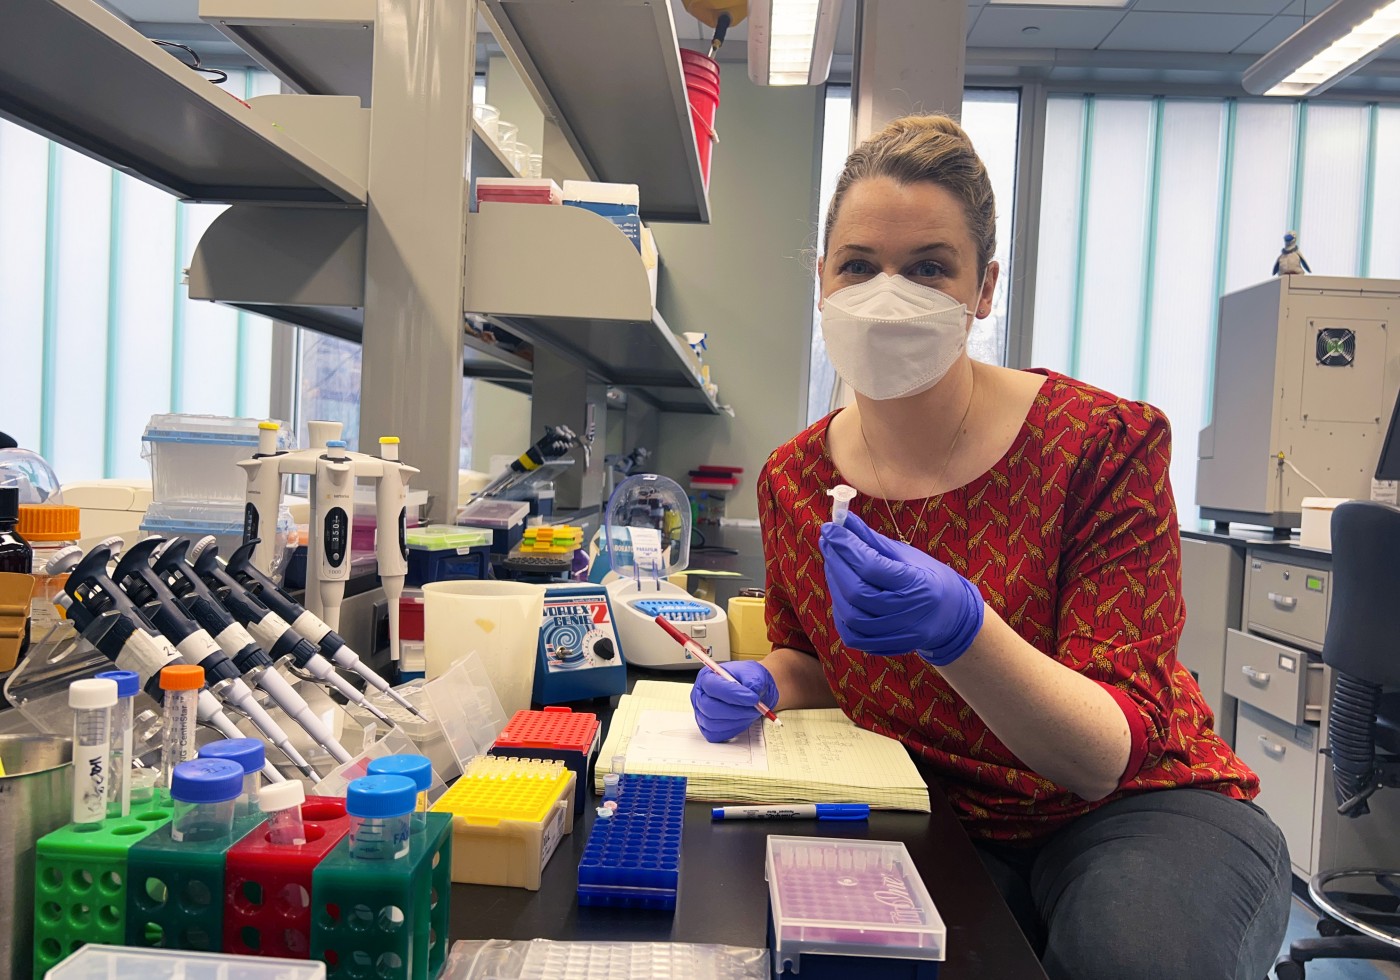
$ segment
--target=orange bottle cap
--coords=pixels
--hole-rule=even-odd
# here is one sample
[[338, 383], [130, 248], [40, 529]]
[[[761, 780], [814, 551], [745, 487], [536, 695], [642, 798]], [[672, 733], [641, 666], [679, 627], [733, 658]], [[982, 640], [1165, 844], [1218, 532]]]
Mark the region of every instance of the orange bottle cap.
[[160, 686], [163, 691], [199, 690], [204, 685], [204, 671], [202, 667], [195, 665], [173, 665], [162, 669], [160, 675]]
[[80, 537], [80, 507], [60, 504], [21, 504], [19, 508], [17, 532], [30, 543], [45, 542], [77, 541]]

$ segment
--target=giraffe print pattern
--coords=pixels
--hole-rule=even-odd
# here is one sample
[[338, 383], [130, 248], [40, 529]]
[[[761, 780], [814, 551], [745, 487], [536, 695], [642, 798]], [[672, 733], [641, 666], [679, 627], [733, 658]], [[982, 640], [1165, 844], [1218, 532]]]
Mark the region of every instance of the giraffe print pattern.
[[1161, 413], [1051, 372], [1010, 449], [989, 471], [965, 486], [931, 499], [921, 522], [924, 500], [885, 503], [862, 494], [851, 507], [873, 529], [895, 538], [889, 510], [912, 544], [957, 570], [977, 586], [989, 606], [1032, 646], [1103, 685], [1126, 712], [1134, 746], [1120, 788], [1104, 800], [1089, 802], [1031, 771], [1006, 747], [932, 667], [916, 655], [876, 657], [844, 647], [834, 625], [817, 537], [831, 510], [826, 491], [841, 481], [826, 447], [829, 415], [775, 451], [763, 467], [757, 492], [766, 559], [768, 634], [774, 647], [792, 647], [816, 655], [840, 707], [855, 723], [899, 740], [940, 772], [945, 792], [972, 836], [998, 840], [1035, 840], [1106, 802], [1137, 792], [1189, 786], [1248, 800], [1258, 792], [1258, 779], [1213, 730], [1213, 718], [1194, 679], [1175, 656], [1186, 613], [1181, 595], [1179, 531], [1169, 478], [1170, 425]]

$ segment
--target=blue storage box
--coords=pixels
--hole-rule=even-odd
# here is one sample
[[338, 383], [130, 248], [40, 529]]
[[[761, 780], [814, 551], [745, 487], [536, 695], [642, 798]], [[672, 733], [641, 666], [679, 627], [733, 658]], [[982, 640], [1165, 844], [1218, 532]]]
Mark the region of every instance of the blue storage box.
[[409, 556], [406, 584], [413, 587], [420, 587], [429, 582], [463, 579], [479, 579], [489, 577], [490, 556], [494, 539], [492, 530], [451, 525], [430, 525], [407, 530], [405, 537]]

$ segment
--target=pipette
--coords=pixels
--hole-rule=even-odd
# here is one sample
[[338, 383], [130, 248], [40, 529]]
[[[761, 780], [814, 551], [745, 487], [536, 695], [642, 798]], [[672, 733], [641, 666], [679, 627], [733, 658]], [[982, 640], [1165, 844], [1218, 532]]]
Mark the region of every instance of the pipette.
[[114, 681], [117, 686], [117, 704], [112, 708], [109, 759], [110, 778], [107, 809], [110, 816], [128, 816], [130, 812], [130, 774], [133, 752], [133, 701], [140, 688], [140, 679], [137, 673], [127, 670], [115, 670], [98, 673], [96, 678]]
[[299, 782], [290, 782], [275, 786], [263, 787], [258, 793], [258, 809], [267, 816], [269, 840], [274, 845], [298, 846], [307, 843], [301, 806], [305, 801], [305, 790]]
[[[253, 550], [258, 542], [248, 541], [233, 552], [225, 566], [227, 571], [246, 586], [259, 600], [289, 623], [298, 634], [319, 647], [322, 653], [340, 668], [351, 671], [375, 688], [418, 717], [426, 717], [421, 710], [399, 694], [349, 647], [344, 639], [322, 620], [298, 603], [252, 563]], [[201, 540], [196, 547], [209, 543], [206, 548], [213, 547], [213, 537]]]
[[[224, 654], [220, 644], [187, 612], [186, 608], [149, 564], [151, 553], [162, 543], [161, 539], [148, 539], [130, 547], [112, 576], [120, 583], [135, 579], [153, 595], [155, 603], [154, 621], [163, 633], [172, 640], [187, 662], [200, 663], [211, 653]], [[296, 722], [340, 764], [350, 761], [351, 756], [338, 741], [331, 730], [273, 666], [271, 658], [241, 628], [237, 631], [249, 640], [230, 661], [232, 667], [266, 692], [281, 709]]]
[[849, 509], [850, 503], [858, 493], [855, 489], [845, 484], [839, 484], [826, 492], [832, 499], [832, 522], [838, 525], [844, 525]]
[[160, 766], [166, 788], [170, 788], [177, 765], [195, 757], [196, 751], [195, 731], [197, 722], [197, 696], [204, 683], [204, 670], [197, 665], [181, 664], [163, 668], [160, 674], [160, 684], [164, 693], [162, 737], [160, 759]]
[[258, 544], [256, 559], [263, 567], [272, 567], [272, 550], [275, 527], [281, 503], [283, 480], [278, 457], [287, 453], [278, 450], [279, 424], [272, 421], [259, 422], [259, 448], [252, 458], [238, 463], [247, 476], [247, 485], [243, 536], [245, 540], [265, 539], [265, 543]]
[[338, 627], [341, 605], [350, 572], [350, 541], [355, 479], [352, 464], [346, 452], [346, 443], [342, 440], [328, 440], [326, 453], [317, 458], [315, 478], [312, 488], [314, 496], [312, 521], [313, 533], [318, 534], [317, 549], [319, 595], [326, 620], [333, 628]]
[[196, 663], [204, 668], [211, 691], [239, 710], [307, 776], [319, 780], [320, 776], [297, 751], [284, 731], [261, 706], [243, 680], [240, 671], [207, 634], [177, 608], [158, 607], [157, 612], [163, 614], [170, 630], [159, 630], [109, 576], [105, 567], [111, 549], [99, 544], [70, 573], [64, 588], [67, 594], [96, 614], [108, 603], [130, 617], [135, 625], [153, 636], [161, 638], [161, 643], [186, 661]]
[[289, 655], [295, 665], [391, 727], [395, 723], [347, 680], [339, 675], [313, 644], [301, 637], [286, 621], [270, 610], [240, 582], [227, 573], [217, 561], [217, 546], [213, 537], [208, 535], [191, 550], [186, 539], [172, 539], [160, 553], [155, 564], [156, 571], [167, 578], [172, 590], [179, 594], [196, 615], [212, 621], [218, 614], [228, 622], [217, 635], [222, 646], [235, 628], [277, 660]]
[[376, 554], [378, 573], [388, 606], [390, 654], [392, 662], [400, 659], [399, 631], [400, 601], [407, 574], [409, 553], [406, 542], [406, 513], [408, 484], [411, 477], [420, 471], [399, 461], [399, 438], [388, 436], [379, 439], [382, 473], [376, 488]]
[[72, 822], [80, 826], [100, 825], [106, 816], [110, 758], [111, 712], [117, 701], [117, 683], [109, 679], [92, 678], [75, 681], [69, 686], [69, 704], [73, 711], [72, 765], [74, 782], [72, 798]]

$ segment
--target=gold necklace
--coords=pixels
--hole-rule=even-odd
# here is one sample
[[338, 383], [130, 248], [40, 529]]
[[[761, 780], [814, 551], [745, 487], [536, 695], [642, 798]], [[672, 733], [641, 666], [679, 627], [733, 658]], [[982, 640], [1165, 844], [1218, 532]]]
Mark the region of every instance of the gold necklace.
[[[891, 525], [901, 542], [909, 544], [909, 539], [899, 527], [890, 504], [890, 496], [884, 485], [863, 427], [863, 420], [858, 420], [860, 431], [870, 464], [880, 490]], [[975, 374], [974, 372], [967, 405], [948, 449], [944, 464], [934, 485], [936, 487], [942, 484], [950, 465], [971, 409], [975, 392]], [[924, 519], [929, 502], [932, 498], [931, 494], [925, 497], [917, 518], [909, 533], [914, 534]]]

